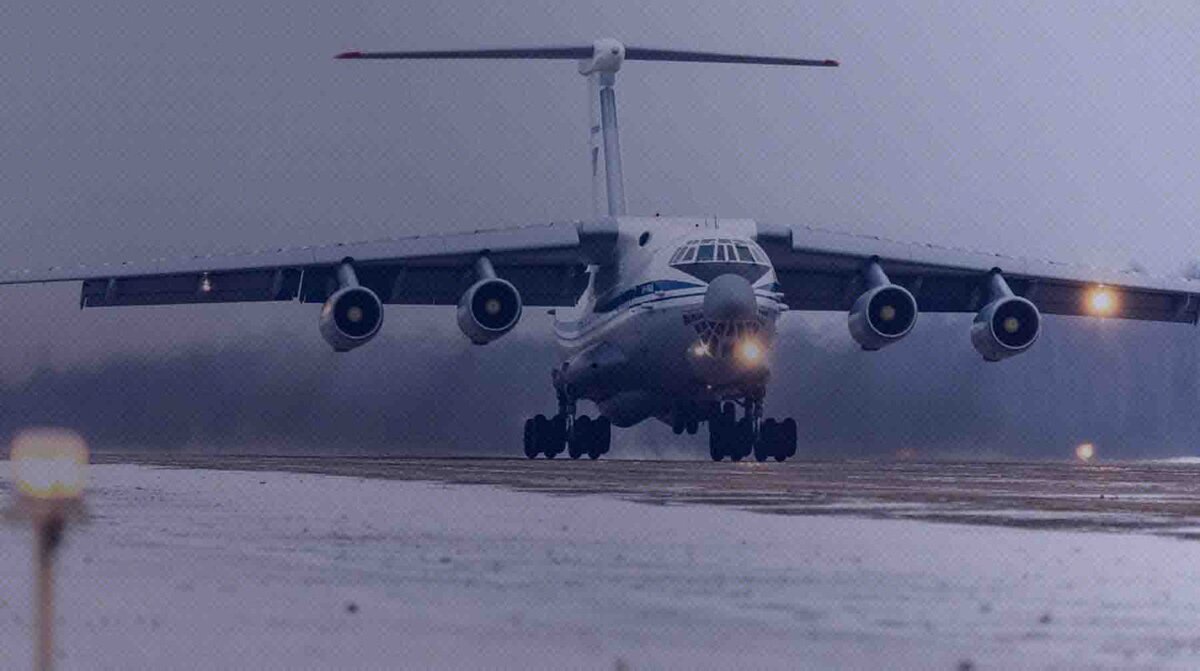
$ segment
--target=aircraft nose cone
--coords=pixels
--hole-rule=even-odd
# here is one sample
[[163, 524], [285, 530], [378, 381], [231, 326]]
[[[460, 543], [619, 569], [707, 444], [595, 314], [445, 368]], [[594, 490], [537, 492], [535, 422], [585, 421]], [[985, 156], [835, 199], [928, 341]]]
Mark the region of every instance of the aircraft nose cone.
[[717, 277], [709, 283], [703, 302], [703, 313], [706, 318], [713, 321], [741, 321], [754, 319], [757, 313], [757, 302], [753, 288], [749, 281], [740, 275], [725, 274]]

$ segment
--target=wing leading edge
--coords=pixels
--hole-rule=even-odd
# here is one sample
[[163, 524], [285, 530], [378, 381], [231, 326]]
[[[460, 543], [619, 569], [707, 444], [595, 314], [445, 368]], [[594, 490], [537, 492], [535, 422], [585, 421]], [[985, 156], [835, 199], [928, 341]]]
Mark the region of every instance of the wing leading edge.
[[[848, 311], [863, 289], [862, 270], [868, 261], [876, 258], [893, 282], [908, 289], [916, 299], [921, 312], [977, 312], [988, 300], [987, 281], [992, 271], [999, 269], [1016, 295], [1029, 299], [1045, 314], [1088, 316], [1196, 324], [1200, 315], [1200, 282], [1179, 278], [1162, 278], [1136, 272], [1113, 272], [1073, 265], [922, 244], [901, 242], [879, 237], [843, 233], [808, 227], [760, 229], [760, 241], [776, 268], [784, 299], [793, 310]], [[1110, 295], [1102, 309], [1095, 303], [1096, 293], [1102, 290]]]

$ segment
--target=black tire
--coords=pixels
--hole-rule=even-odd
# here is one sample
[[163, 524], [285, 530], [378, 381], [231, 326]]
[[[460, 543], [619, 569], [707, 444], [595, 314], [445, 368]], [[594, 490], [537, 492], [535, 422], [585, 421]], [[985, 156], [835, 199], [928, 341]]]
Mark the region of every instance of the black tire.
[[594, 434], [592, 420], [586, 416], [576, 418], [572, 434], [568, 440], [568, 446], [569, 454], [572, 459], [578, 459], [584, 454], [590, 452]]
[[597, 459], [602, 455], [608, 453], [611, 447], [611, 421], [605, 417], [599, 417], [592, 421], [592, 431], [591, 448], [588, 452], [588, 457], [594, 460]]
[[784, 455], [789, 458], [796, 455], [798, 446], [797, 422], [790, 417], [783, 420], [781, 424], [781, 441]]
[[538, 453], [544, 454], [545, 458], [552, 459], [557, 453], [553, 447], [553, 426], [551, 420], [540, 413], [533, 418], [532, 432], [533, 442]]
[[714, 462], [718, 462], [722, 461], [725, 455], [724, 438], [725, 431], [719, 415], [710, 420], [709, 425], [709, 434], [710, 456]]
[[695, 419], [691, 419], [686, 422], [685, 430], [689, 435], [694, 435], [698, 432], [699, 426], [699, 422]]
[[765, 420], [760, 428], [760, 434], [754, 446], [754, 456], [759, 463], [764, 462], [772, 456], [774, 456], [778, 446], [777, 441], [777, 437], [780, 433], [776, 420], [772, 419]]
[[534, 433], [534, 419], [530, 418], [525, 420], [524, 427], [524, 452], [528, 459], [533, 459], [541, 452], [537, 448]]

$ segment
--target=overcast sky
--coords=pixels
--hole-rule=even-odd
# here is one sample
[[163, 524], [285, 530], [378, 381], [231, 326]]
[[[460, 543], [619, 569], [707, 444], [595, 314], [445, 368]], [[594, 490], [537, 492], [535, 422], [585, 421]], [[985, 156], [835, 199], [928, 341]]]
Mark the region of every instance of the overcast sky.
[[[292, 2], [117, 0], [101, 3], [77, 1], [0, 6], [0, 213], [2, 266], [127, 259], [287, 243], [312, 243], [548, 221], [589, 215], [585, 88], [572, 63], [390, 63], [333, 61], [340, 50], [588, 43], [607, 35], [635, 45], [759, 52], [841, 60], [838, 70], [628, 63], [621, 74], [618, 96], [630, 212], [754, 217], [1120, 268], [1134, 261], [1156, 273], [1175, 274], [1200, 255], [1200, 49], [1200, 7], [1192, 2], [797, 3], [789, 0], [712, 3], [611, 0], [589, 6], [551, 1], [480, 3], [476, 0]], [[316, 306], [283, 305], [77, 311], [77, 285], [4, 289], [0, 378], [20, 383], [36, 370], [70, 374], [119, 357], [172, 362], [178, 350], [201, 346], [212, 355], [266, 342], [301, 361], [319, 359], [336, 385], [352, 385], [377, 356], [404, 362], [408, 338], [433, 338], [426, 356], [479, 357], [482, 378], [503, 346], [469, 352], [446, 310], [390, 309], [382, 341], [339, 360], [325, 353], [315, 327]], [[1118, 342], [1153, 342], [1167, 360], [1190, 355], [1196, 343], [1190, 328], [1122, 328]], [[1064, 353], [1052, 327], [1087, 346], [1087, 327], [1053, 319], [1039, 349], [1052, 350], [1064, 371], [1105, 365], [1094, 352]], [[530, 399], [550, 398], [543, 372], [550, 364], [548, 320], [533, 316], [518, 328], [537, 356]], [[971, 357], [964, 324], [931, 320], [914, 339], [943, 324]], [[818, 319], [814, 337], [845, 338], [843, 322]], [[911, 365], [939, 366], [936, 350], [926, 341]], [[797, 348], [807, 328], [791, 316], [785, 329]], [[1029, 374], [1046, 359], [1008, 367]], [[1143, 383], [1136, 369], [1121, 384]]]

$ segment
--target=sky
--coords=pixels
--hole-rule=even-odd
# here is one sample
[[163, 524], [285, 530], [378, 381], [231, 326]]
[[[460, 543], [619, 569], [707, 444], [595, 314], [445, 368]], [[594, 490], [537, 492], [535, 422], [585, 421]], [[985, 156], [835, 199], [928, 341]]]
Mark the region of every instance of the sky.
[[[1193, 222], [1200, 220], [1199, 7], [1189, 2], [913, 3], [757, 1], [753, 3], [561, 2], [162, 2], [119, 0], [110, 2], [9, 3], [0, 10], [0, 226], [0, 267], [107, 261], [286, 244], [309, 244], [580, 218], [590, 214], [585, 86], [570, 62], [387, 63], [333, 61], [339, 51], [588, 43], [608, 35], [632, 45], [758, 52], [840, 60], [837, 70], [627, 63], [617, 91], [630, 212], [749, 217], [1115, 268], [1136, 265], [1158, 274], [1178, 274], [1200, 257]], [[547, 372], [554, 359], [547, 317], [530, 314], [506, 341], [474, 349], [455, 331], [451, 310], [391, 308], [379, 341], [349, 355], [332, 355], [316, 333], [316, 306], [294, 304], [79, 310], [77, 284], [4, 288], [0, 326], [0, 400], [28, 410], [0, 417], [0, 430], [30, 420], [84, 423], [112, 444], [325, 447], [342, 439], [375, 449], [439, 446], [480, 450], [456, 421], [498, 397], [473, 428], [493, 421], [514, 441], [524, 416], [553, 409]], [[898, 351], [870, 358], [852, 350], [841, 315], [787, 316], [771, 405], [808, 421], [814, 451], [886, 454], [900, 437], [931, 450], [1053, 456], [1068, 441], [1097, 436], [1119, 454], [1189, 453], [1197, 395], [1194, 328], [1050, 318], [1034, 352], [992, 368], [975, 360], [964, 318], [929, 317]], [[657, 450], [700, 449], [651, 427], [636, 435]], [[330, 410], [305, 433], [296, 428], [296, 414]], [[292, 409], [271, 421], [255, 421], [280, 404]]]

